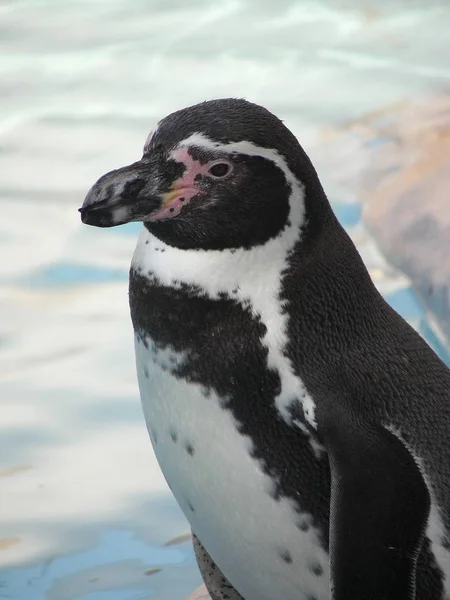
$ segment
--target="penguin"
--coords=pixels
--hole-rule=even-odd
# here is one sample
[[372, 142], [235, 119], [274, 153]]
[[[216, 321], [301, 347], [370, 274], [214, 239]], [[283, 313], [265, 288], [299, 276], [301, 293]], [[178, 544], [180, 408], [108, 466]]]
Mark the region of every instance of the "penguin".
[[80, 211], [83, 224], [106, 228], [137, 220], [144, 224], [130, 265], [129, 300], [134, 333], [137, 374], [144, 415], [157, 460], [169, 486], [192, 528], [195, 553], [202, 576], [212, 600], [442, 600], [450, 597], [450, 371], [423, 339], [390, 307], [376, 289], [355, 246], [335, 216], [312, 163], [289, 128], [265, 108], [239, 98], [211, 100], [174, 112], [160, 121], [147, 139], [141, 160], [103, 175], [90, 189]]

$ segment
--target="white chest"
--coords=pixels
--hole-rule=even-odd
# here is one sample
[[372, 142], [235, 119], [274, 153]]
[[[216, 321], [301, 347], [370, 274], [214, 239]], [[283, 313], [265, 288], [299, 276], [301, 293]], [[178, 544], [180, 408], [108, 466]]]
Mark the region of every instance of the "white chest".
[[180, 284], [197, 288], [210, 299], [218, 299], [223, 294], [233, 299], [242, 306], [250, 309], [254, 317], [265, 326], [266, 332], [261, 341], [267, 352], [267, 367], [276, 371], [280, 379], [280, 391], [273, 401], [280, 414], [287, 422], [291, 421], [290, 409], [295, 401], [302, 406], [306, 420], [312, 428], [316, 428], [315, 405], [302, 380], [295, 374], [293, 366], [286, 354], [286, 348], [288, 341], [288, 312], [281, 296], [283, 273], [287, 267], [287, 257], [290, 247], [298, 237], [295, 228], [263, 245], [247, 250], [242, 249], [217, 251], [203, 251], [181, 250], [165, 244], [144, 230], [139, 239], [132, 261], [132, 268], [143, 277], [155, 278], [161, 285], [176, 289]]
[[197, 535], [224, 573], [247, 600], [272, 600], [277, 597], [286, 600], [329, 600], [329, 575], [328, 556], [320, 546], [317, 533], [311, 523], [311, 514], [298, 515], [288, 499], [275, 500], [270, 494], [273, 482], [262, 470], [257, 460], [251, 456], [252, 441], [240, 434], [233, 416], [214, 393], [207, 393], [200, 384], [187, 382], [174, 376], [170, 370], [184, 358], [166, 349], [162, 352], [152, 352], [151, 339], [144, 344], [136, 338], [136, 353], [138, 377], [144, 414], [158, 461], [175, 497]]

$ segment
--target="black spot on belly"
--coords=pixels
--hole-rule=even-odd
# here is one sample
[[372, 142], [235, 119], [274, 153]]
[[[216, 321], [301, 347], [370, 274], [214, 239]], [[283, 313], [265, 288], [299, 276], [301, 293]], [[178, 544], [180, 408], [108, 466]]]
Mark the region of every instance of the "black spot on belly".
[[188, 508], [194, 513], [195, 511], [194, 507], [190, 501], [187, 501]]
[[185, 444], [185, 448], [187, 452], [190, 456], [193, 456], [195, 451], [194, 447], [193, 446], [190, 442], [188, 442]]
[[173, 442], [176, 443], [178, 440], [178, 436], [177, 432], [173, 429], [171, 429], [170, 432], [170, 436]]
[[306, 533], [309, 529], [309, 523], [305, 520], [303, 519], [297, 523], [297, 528], [302, 531]]
[[282, 560], [287, 564], [292, 564], [293, 560], [290, 552], [286, 549], [282, 549], [279, 551], [279, 555]]
[[278, 502], [281, 500], [281, 495], [279, 489], [276, 485], [272, 485], [268, 491], [269, 496]]
[[[229, 408], [231, 401], [231, 399], [229, 395], [219, 398], [219, 404], [222, 409], [226, 409]], [[239, 424], [237, 427], [239, 431]]]
[[313, 562], [312, 560], [308, 566], [309, 569], [314, 575], [319, 576], [323, 575], [323, 568], [321, 564], [318, 561], [314, 560]]

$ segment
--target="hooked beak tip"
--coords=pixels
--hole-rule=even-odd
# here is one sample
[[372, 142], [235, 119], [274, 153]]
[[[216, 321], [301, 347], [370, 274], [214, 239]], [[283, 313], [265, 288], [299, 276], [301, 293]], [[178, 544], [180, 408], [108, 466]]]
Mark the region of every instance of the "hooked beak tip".
[[88, 192], [82, 205], [78, 210], [81, 216], [82, 223], [98, 227], [111, 227], [123, 224], [131, 220], [137, 220], [140, 206], [139, 193], [145, 185], [145, 179], [140, 172], [142, 165], [138, 162], [123, 168], [112, 171], [101, 177]]
[[86, 209], [87, 208], [81, 207], [77, 210], [80, 214], [81, 222], [84, 224], [90, 224], [89, 222], [88, 213]]

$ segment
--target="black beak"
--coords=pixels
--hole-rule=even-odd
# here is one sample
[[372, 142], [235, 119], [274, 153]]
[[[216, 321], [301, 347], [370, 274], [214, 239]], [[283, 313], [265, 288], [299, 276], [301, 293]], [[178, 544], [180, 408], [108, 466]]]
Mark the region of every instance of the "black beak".
[[142, 160], [125, 167], [112, 171], [101, 177], [93, 186], [88, 193], [80, 210], [82, 223], [99, 227], [111, 227], [133, 221], [142, 221], [161, 206], [163, 199], [157, 188], [157, 177], [152, 176], [152, 166], [148, 160]]

